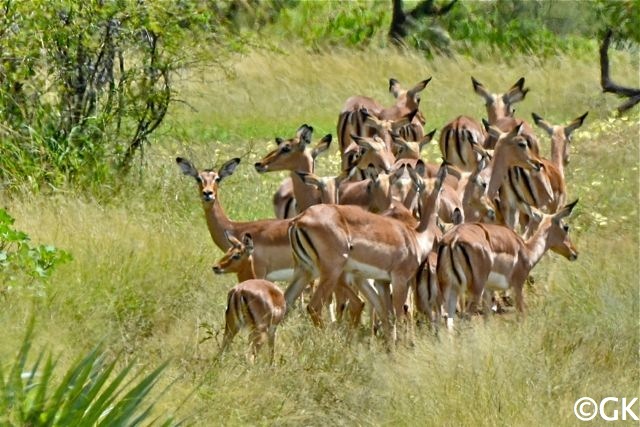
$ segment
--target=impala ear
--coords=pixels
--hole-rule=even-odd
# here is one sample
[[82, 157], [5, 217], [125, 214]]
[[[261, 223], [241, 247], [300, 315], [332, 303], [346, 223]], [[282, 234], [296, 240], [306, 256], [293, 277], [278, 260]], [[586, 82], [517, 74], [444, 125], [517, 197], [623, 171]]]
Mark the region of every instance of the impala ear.
[[220, 169], [218, 173], [219, 180], [221, 180], [233, 174], [237, 166], [240, 162], [240, 158], [233, 158], [225, 163]]
[[564, 218], [570, 215], [572, 211], [577, 204], [579, 199], [576, 199], [576, 200], [566, 205], [553, 215], [553, 220], [556, 224], [558, 223]]
[[303, 124], [296, 132], [299, 137], [301, 142], [305, 145], [310, 144], [312, 139], [313, 127], [310, 126], [306, 124]]
[[529, 90], [528, 88], [523, 88], [525, 82], [525, 78], [521, 77], [509, 90], [504, 96], [505, 101], [511, 104], [518, 102], [524, 99]]
[[176, 157], [176, 161], [178, 165], [182, 171], [183, 174], [196, 178], [198, 177], [198, 172], [197, 170], [190, 161], [186, 159], [181, 157]]
[[389, 91], [396, 99], [400, 94], [402, 89], [401, 88], [399, 81], [393, 78], [390, 78], [389, 83]]
[[275, 141], [278, 146], [282, 144], [284, 142], [283, 138], [279, 137], [277, 137], [276, 136]]
[[432, 141], [437, 129], [433, 129], [432, 131], [425, 135], [419, 144], [421, 150], [430, 142]]
[[421, 177], [425, 176], [426, 172], [426, 166], [424, 162], [422, 159], [418, 159], [414, 168], [416, 173]]
[[313, 160], [314, 159], [320, 154], [328, 150], [330, 147], [332, 139], [332, 135], [331, 134], [327, 134], [318, 142], [312, 151], [311, 155], [312, 155]]
[[547, 122], [540, 116], [534, 112], [532, 115], [534, 122], [537, 126], [544, 130], [547, 134], [551, 136], [553, 133], [553, 126]]
[[433, 77], [429, 77], [428, 79], [422, 81], [408, 91], [408, 96], [412, 97], [413, 98], [414, 97], [420, 92], [425, 89], [425, 88], [431, 80], [432, 78]]
[[573, 120], [564, 130], [565, 136], [568, 140], [570, 137], [572, 132], [583, 125], [585, 119], [588, 114], [588, 111], [581, 116]]
[[226, 230], [225, 229], [224, 234], [229, 243], [234, 247], [239, 247], [242, 243], [231, 234], [230, 230]]
[[452, 223], [455, 225], [462, 224], [460, 223], [464, 222], [464, 217], [462, 212], [460, 208], [456, 207], [453, 212], [452, 215]]
[[242, 238], [242, 244], [244, 245], [245, 249], [248, 254], [252, 254], [254, 249], [254, 242], [251, 234], [249, 233], [245, 233]]
[[483, 85], [483, 84], [478, 81], [473, 77], [471, 77], [472, 82], [475, 93], [484, 98], [487, 103], [492, 103], [494, 100], [493, 96]]

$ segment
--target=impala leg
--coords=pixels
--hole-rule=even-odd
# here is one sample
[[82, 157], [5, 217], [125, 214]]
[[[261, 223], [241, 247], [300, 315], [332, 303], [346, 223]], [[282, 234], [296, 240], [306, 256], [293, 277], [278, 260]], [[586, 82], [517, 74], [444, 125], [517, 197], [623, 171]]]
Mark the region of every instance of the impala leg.
[[294, 272], [294, 276], [290, 284], [285, 291], [285, 298], [287, 309], [287, 314], [291, 310], [296, 300], [301, 294], [306, 286], [311, 283], [313, 279], [311, 272], [299, 267], [297, 267]]
[[276, 330], [276, 326], [272, 325], [270, 327], [269, 325], [267, 332], [269, 351], [269, 355], [270, 365], [273, 365], [275, 350], [275, 342]]
[[335, 288], [340, 277], [340, 274], [336, 274], [335, 270], [327, 272], [321, 271], [318, 285], [309, 302], [307, 309], [315, 325], [321, 327], [325, 324], [322, 319], [322, 308], [328, 303], [329, 299]]
[[353, 282], [361, 293], [363, 294], [365, 298], [372, 308], [372, 313], [371, 317], [372, 325], [371, 329], [373, 333], [373, 323], [375, 320], [376, 314], [381, 321], [387, 322], [387, 313], [382, 300], [374, 287], [369, 280], [364, 279], [357, 277], [359, 278], [353, 278]]
[[453, 331], [455, 314], [456, 314], [456, 309], [458, 298], [457, 292], [452, 285], [448, 290], [446, 298], [446, 307], [447, 315], [446, 326], [449, 331]]

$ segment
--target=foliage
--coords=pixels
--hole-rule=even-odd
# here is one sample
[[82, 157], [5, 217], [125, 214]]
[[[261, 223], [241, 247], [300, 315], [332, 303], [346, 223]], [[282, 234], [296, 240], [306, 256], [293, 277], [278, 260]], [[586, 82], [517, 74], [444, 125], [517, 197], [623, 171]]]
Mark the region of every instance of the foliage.
[[38, 1], [3, 1], [0, 22], [0, 136], [3, 140], [0, 162], [0, 180], [4, 186], [29, 185], [33, 191], [44, 184], [56, 186], [68, 181], [82, 185], [101, 184], [131, 166], [135, 153], [141, 153], [150, 136], [160, 126], [175, 95], [172, 85], [173, 73], [195, 59], [192, 50], [218, 37], [208, 10], [198, 3], [169, 1], [143, 2], [128, 0], [110, 2]]
[[34, 280], [44, 279], [50, 276], [55, 267], [72, 259], [70, 254], [51, 245], [31, 245], [29, 236], [25, 233], [14, 229], [13, 225], [15, 221], [5, 209], [0, 209], [0, 280], [3, 284], [16, 281], [28, 277]]
[[[149, 397], [150, 392], [157, 383], [161, 374], [166, 367], [166, 362], [133, 384], [139, 373], [134, 375], [133, 379], [127, 379], [134, 366], [133, 362], [118, 370], [118, 360], [108, 362], [102, 346], [97, 346], [82, 358], [73, 363], [67, 370], [61, 380], [57, 381], [55, 373], [57, 361], [45, 351], [41, 351], [32, 365], [28, 366], [27, 362], [30, 356], [34, 323], [32, 319], [17, 355], [6, 373], [0, 366], [0, 424], [20, 426], [53, 426], [84, 425], [106, 426], [115, 425], [138, 425], [149, 418], [157, 399]], [[171, 425], [171, 420], [167, 420], [162, 425]]]
[[321, 47], [339, 46], [348, 47], [365, 47], [376, 41], [379, 43], [381, 36], [386, 34], [388, 24], [390, 20], [390, 8], [387, 3], [370, 0], [355, 2], [299, 2], [293, 7], [283, 8], [273, 25], [272, 31], [281, 37], [286, 38], [294, 37], [300, 40], [305, 44], [316, 48]]

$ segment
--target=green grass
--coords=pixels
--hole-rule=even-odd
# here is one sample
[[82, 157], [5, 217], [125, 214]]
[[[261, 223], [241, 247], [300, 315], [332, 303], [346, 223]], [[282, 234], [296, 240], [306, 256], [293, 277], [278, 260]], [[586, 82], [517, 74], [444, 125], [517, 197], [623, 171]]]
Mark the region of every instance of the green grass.
[[[561, 57], [541, 62], [525, 58], [510, 65], [478, 63], [463, 58], [427, 60], [390, 51], [309, 54], [293, 48], [288, 55], [253, 53], [238, 57], [231, 78], [214, 70], [186, 75], [179, 81], [179, 97], [190, 104], [176, 104], [161, 132], [148, 150], [142, 174], [130, 177], [117, 197], [103, 199], [63, 192], [48, 197], [24, 195], [0, 200], [35, 244], [50, 243], [73, 254], [73, 260], [57, 268], [40, 296], [16, 285], [2, 296], [0, 358], [3, 369], [16, 355], [32, 312], [36, 318], [33, 348], [46, 348], [60, 356], [58, 365], [65, 368], [102, 341], [111, 354], [122, 354], [122, 366], [139, 359], [149, 371], [169, 359], [160, 385], [174, 384], [158, 405], [168, 413], [188, 396], [177, 416], [197, 425], [330, 425], [577, 425], [572, 406], [577, 397], [637, 396], [639, 387], [638, 160], [639, 117], [637, 112], [622, 120], [608, 119], [619, 100], [600, 93], [597, 58], [590, 62]], [[284, 174], [258, 175], [251, 165], [272, 147], [275, 135], [289, 137], [302, 122], [313, 125], [317, 139], [334, 129], [341, 105], [349, 95], [366, 94], [391, 105], [387, 87], [389, 76], [409, 85], [433, 75], [421, 99], [429, 128], [439, 128], [459, 114], [484, 116], [482, 100], [471, 91], [471, 74], [494, 91], [503, 91], [524, 75], [531, 90], [516, 112], [527, 120], [533, 110], [552, 123], [567, 123], [587, 110], [591, 111], [584, 126], [575, 132], [567, 174], [570, 197], [581, 199], [570, 221], [572, 237], [581, 254], [573, 264], [551, 253], [534, 269], [535, 285], [526, 295], [530, 313], [521, 323], [507, 316], [466, 325], [453, 342], [420, 332], [415, 347], [388, 355], [379, 343], [357, 336], [349, 340], [340, 328], [315, 329], [305, 314], [295, 311], [278, 332], [275, 366], [249, 365], [244, 358], [246, 339], [239, 339], [220, 362], [215, 360], [221, 335], [226, 293], [236, 278], [212, 275], [211, 266], [220, 253], [208, 235], [194, 181], [179, 172], [173, 157], [186, 156], [200, 167], [219, 166], [230, 157], [243, 157], [237, 172], [221, 184], [221, 201], [230, 217], [240, 219], [272, 217], [271, 196]], [[614, 81], [637, 86], [638, 60], [617, 54], [611, 61]], [[338, 159], [335, 149], [317, 161], [321, 172], [335, 173]], [[439, 157], [434, 143], [426, 152], [431, 160]], [[539, 133], [544, 153], [548, 153], [549, 138]]]

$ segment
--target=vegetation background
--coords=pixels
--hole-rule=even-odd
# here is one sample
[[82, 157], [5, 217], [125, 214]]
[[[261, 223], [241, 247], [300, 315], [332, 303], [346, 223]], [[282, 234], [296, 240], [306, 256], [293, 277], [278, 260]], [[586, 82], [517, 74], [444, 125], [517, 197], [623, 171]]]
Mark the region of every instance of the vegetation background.
[[[63, 375], [94, 349], [117, 370], [151, 374], [166, 362], [148, 399], [154, 404], [146, 423], [172, 418], [196, 425], [346, 425], [423, 424], [436, 425], [576, 425], [572, 404], [580, 397], [637, 397], [640, 383], [638, 157], [640, 127], [637, 107], [622, 117], [612, 114], [620, 100], [601, 92], [598, 45], [605, 29], [613, 24], [617, 37], [610, 53], [612, 77], [619, 84], [640, 88], [640, 5], [638, 1], [554, 2], [549, 0], [523, 1], [456, 2], [447, 13], [410, 20], [401, 44], [388, 41], [392, 12], [390, 1], [324, 2], [287, 0], [203, 2], [52, 2], [38, 1], [3, 1], [0, 22], [0, 202], [0, 320], [4, 328], [0, 349], [0, 425], [25, 425], [29, 415], [47, 407], [35, 405], [33, 381], [52, 396], [56, 384], [71, 380]], [[463, 325], [456, 340], [439, 340], [422, 330], [414, 348], [402, 348], [388, 356], [363, 330], [350, 340], [339, 327], [316, 330], [302, 311], [294, 311], [279, 331], [275, 366], [247, 364], [241, 339], [220, 362], [213, 359], [220, 341], [226, 293], [236, 278], [211, 274], [212, 262], [221, 255], [207, 232], [194, 182], [180, 174], [173, 158], [184, 155], [200, 167], [217, 167], [231, 157], [242, 157], [240, 168], [222, 184], [220, 199], [230, 218], [241, 220], [273, 217], [271, 197], [284, 175], [258, 175], [251, 165], [272, 147], [275, 136], [290, 137], [302, 122], [313, 126], [317, 137], [334, 132], [338, 113], [346, 97], [364, 93], [390, 105], [387, 83], [391, 76], [408, 86], [429, 76], [434, 78], [421, 96], [428, 129], [439, 128], [460, 114], [484, 117], [483, 101], [472, 92], [471, 75], [495, 91], [505, 90], [523, 75], [531, 90], [516, 112], [526, 120], [534, 111], [552, 123], [563, 124], [589, 110], [586, 124], [575, 133], [567, 175], [570, 197], [581, 200], [569, 223], [581, 257], [574, 264], [549, 254], [534, 271], [535, 285], [528, 291], [529, 315], [520, 323], [508, 316]], [[22, 379], [16, 356], [27, 341], [34, 350], [24, 356], [30, 361], [46, 350], [58, 363], [49, 377], [40, 365], [30, 383]], [[335, 173], [340, 159], [334, 149], [318, 160], [321, 173]], [[434, 143], [424, 155], [435, 162], [440, 156]], [[548, 154], [548, 138], [540, 132], [544, 152]], [[419, 2], [404, 2], [404, 10], [410, 12]], [[447, 2], [421, 2], [442, 9]]]

